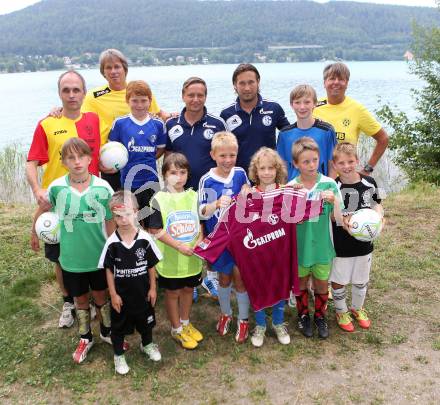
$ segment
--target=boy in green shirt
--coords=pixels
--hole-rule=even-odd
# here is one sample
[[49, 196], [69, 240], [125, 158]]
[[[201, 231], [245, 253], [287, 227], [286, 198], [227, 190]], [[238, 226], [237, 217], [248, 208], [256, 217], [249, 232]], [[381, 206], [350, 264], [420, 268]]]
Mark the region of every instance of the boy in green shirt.
[[298, 268], [300, 284], [300, 295], [296, 297], [298, 316], [298, 326], [304, 336], [309, 337], [313, 335], [308, 306], [308, 283], [311, 274], [315, 290], [314, 297], [315, 307], [314, 320], [320, 338], [324, 339], [329, 336], [328, 326], [325, 318], [328, 298], [328, 278], [330, 273], [332, 261], [335, 256], [335, 252], [330, 233], [330, 218], [333, 214], [339, 223], [341, 216], [340, 212], [342, 199], [338, 188], [334, 180], [318, 172], [319, 160], [319, 147], [313, 139], [308, 137], [302, 137], [295, 142], [292, 148], [293, 164], [299, 170], [300, 174], [288, 184], [297, 186], [307, 193], [307, 198], [312, 200], [322, 198], [324, 202], [322, 214], [316, 219], [308, 220], [297, 226], [298, 261]]
[[94, 342], [90, 325], [89, 294], [90, 289], [97, 308], [101, 326], [100, 335], [102, 340], [111, 344], [110, 335], [110, 306], [107, 296], [107, 283], [104, 269], [97, 270], [99, 258], [106, 240], [106, 235], [113, 232], [114, 226], [108, 203], [113, 193], [112, 189], [106, 181], [89, 173], [88, 169], [91, 159], [91, 149], [81, 138], [71, 138], [65, 142], [61, 150], [61, 157], [63, 165], [68, 169], [68, 174], [53, 181], [48, 187], [49, 199], [61, 221], [60, 250], [59, 262], [62, 269], [64, 284], [70, 295], [74, 297], [79, 329], [80, 341], [73, 355], [73, 360], [77, 363], [81, 363], [86, 357]]

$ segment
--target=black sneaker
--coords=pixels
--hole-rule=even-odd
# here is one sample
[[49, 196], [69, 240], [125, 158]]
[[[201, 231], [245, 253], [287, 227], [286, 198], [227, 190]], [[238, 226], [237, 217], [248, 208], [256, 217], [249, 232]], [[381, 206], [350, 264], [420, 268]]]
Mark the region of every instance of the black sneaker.
[[319, 338], [324, 339], [328, 338], [329, 336], [329, 331], [326, 319], [323, 317], [315, 317], [314, 320], [316, 326], [318, 330], [318, 334]]
[[308, 314], [305, 314], [298, 318], [298, 327], [301, 332], [304, 336], [308, 338], [313, 336], [313, 333], [310, 318]]

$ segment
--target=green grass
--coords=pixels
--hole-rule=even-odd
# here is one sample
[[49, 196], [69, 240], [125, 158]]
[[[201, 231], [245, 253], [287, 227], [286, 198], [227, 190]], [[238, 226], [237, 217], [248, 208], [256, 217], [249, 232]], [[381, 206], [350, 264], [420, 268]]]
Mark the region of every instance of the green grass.
[[[386, 228], [375, 249], [372, 275], [366, 305], [373, 322], [372, 330], [364, 331], [357, 327], [352, 335], [339, 330], [335, 322], [333, 304], [329, 310], [330, 338], [324, 342], [316, 338], [306, 339], [297, 331], [295, 310], [286, 310], [286, 319], [292, 340], [290, 345], [280, 346], [269, 328], [263, 348], [255, 349], [250, 344], [236, 345], [232, 334], [220, 339], [215, 332], [218, 303], [204, 298], [193, 307], [192, 321], [203, 332], [205, 339], [195, 351], [184, 351], [171, 339], [161, 293], [157, 305], [158, 325], [153, 333], [164, 358], [158, 365], [148, 361], [138, 350], [139, 336], [128, 337], [133, 348], [126, 355], [131, 371], [127, 377], [114, 376], [112, 347], [98, 340], [83, 365], [75, 365], [70, 357], [78, 339], [74, 328], [60, 331], [56, 326], [62, 302], [56, 289], [52, 266], [39, 254], [32, 252], [29, 247], [30, 207], [0, 204], [0, 345], [8, 350], [0, 350], [0, 402], [25, 403], [31, 398], [36, 403], [72, 402], [85, 403], [126, 403], [128, 397], [132, 403], [200, 403], [205, 404], [244, 403], [288, 403], [292, 402], [317, 403], [351, 402], [372, 403], [389, 403], [396, 393], [391, 381], [389, 363], [396, 362], [391, 369], [400, 374], [405, 381], [420, 368], [433, 371], [440, 351], [440, 323], [433, 316], [439, 301], [440, 263], [439, 245], [440, 239], [440, 190], [422, 184], [392, 196], [385, 201], [387, 221]], [[359, 359], [367, 359], [369, 384], [373, 386], [380, 380], [380, 390], [367, 390], [359, 383], [358, 366]], [[415, 348], [410, 357], [399, 357], [403, 349]], [[429, 392], [424, 385], [413, 392]], [[322, 387], [312, 378], [319, 374]], [[345, 385], [341, 385], [341, 379], [346, 375]], [[93, 323], [96, 334], [98, 325]]]

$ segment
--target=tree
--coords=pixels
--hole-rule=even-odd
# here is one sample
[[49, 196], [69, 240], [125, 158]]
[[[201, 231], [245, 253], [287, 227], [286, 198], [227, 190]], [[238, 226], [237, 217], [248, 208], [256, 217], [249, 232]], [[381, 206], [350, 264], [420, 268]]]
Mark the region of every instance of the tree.
[[425, 81], [425, 85], [421, 91], [413, 90], [415, 107], [419, 114], [415, 120], [411, 121], [404, 112], [395, 111], [388, 105], [382, 107], [378, 114], [391, 128], [394, 132], [390, 138], [390, 149], [394, 151], [392, 158], [404, 171], [411, 181], [425, 181], [439, 185], [440, 181], [440, 43], [440, 27], [425, 28], [415, 24], [413, 29], [414, 35], [413, 49], [414, 59], [410, 66], [411, 72]]

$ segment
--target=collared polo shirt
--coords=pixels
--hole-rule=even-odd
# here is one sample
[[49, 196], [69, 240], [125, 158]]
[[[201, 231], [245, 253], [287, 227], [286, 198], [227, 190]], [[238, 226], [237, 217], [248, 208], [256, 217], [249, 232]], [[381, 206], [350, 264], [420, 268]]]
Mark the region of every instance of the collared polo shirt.
[[258, 94], [258, 101], [256, 107], [249, 113], [243, 110], [240, 105], [239, 98], [231, 105], [223, 109], [220, 115], [225, 121], [228, 129], [236, 135], [239, 146], [237, 161], [236, 165], [243, 168], [247, 173], [251, 158], [256, 151], [264, 146], [274, 149], [276, 148], [276, 129], [280, 130], [289, 124], [283, 109], [278, 103], [264, 99]]
[[186, 120], [184, 115], [187, 108], [184, 108], [178, 117], [169, 119], [166, 123], [167, 138], [166, 151], [179, 152], [185, 155], [189, 162], [191, 171], [186, 187], [190, 187], [196, 190], [198, 189], [199, 181], [202, 176], [212, 168], [217, 165], [210, 155], [211, 147], [211, 141], [215, 133], [226, 130], [225, 122], [221, 118], [208, 113], [205, 107], [203, 117], [191, 126]]

